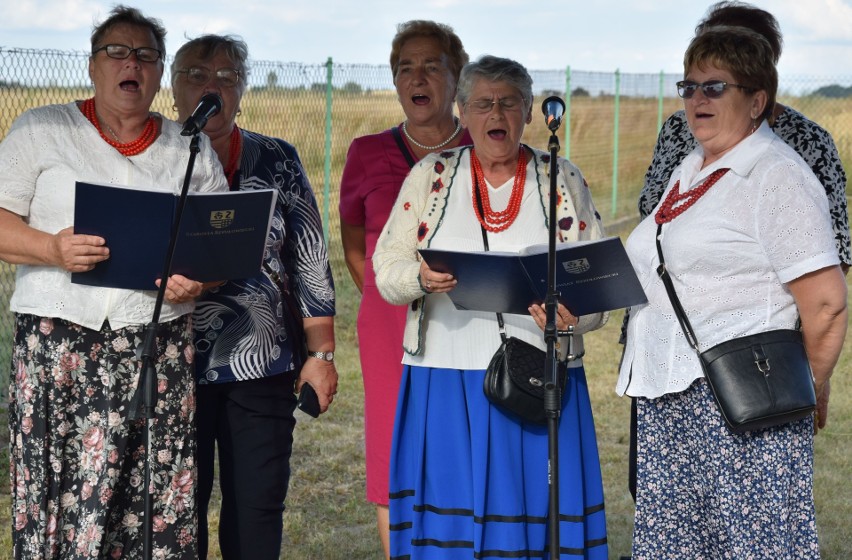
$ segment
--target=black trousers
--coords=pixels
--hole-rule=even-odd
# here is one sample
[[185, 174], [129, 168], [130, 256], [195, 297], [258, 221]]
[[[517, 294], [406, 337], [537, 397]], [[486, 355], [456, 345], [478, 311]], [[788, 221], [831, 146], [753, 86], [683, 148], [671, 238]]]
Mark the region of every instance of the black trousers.
[[294, 374], [286, 373], [256, 380], [197, 386], [198, 474], [199, 558], [206, 559], [208, 547], [207, 513], [214, 480], [214, 450], [218, 443], [219, 480], [222, 496], [219, 526], [219, 543], [223, 560], [277, 560], [280, 555], [284, 505], [290, 477], [290, 460], [295, 422], [294, 413], [297, 403], [293, 390]]

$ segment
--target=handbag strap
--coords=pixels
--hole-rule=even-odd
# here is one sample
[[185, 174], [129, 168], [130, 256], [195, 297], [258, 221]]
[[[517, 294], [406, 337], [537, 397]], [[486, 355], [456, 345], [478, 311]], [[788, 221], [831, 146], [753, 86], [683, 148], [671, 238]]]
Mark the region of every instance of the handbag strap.
[[660, 263], [657, 268], [657, 274], [662, 280], [676, 316], [689, 345], [697, 352], [699, 352], [698, 343], [695, 334], [678, 297], [666, 266], [661, 246], [662, 224], [658, 224], [657, 231], [655, 238], [657, 252]]
[[391, 130], [392, 135], [396, 143], [403, 155], [410, 169], [415, 165], [415, 161], [412, 155], [406, 146], [403, 140], [399, 131], [398, 127], [392, 127]]
[[[505, 329], [502, 313], [496, 311], [499, 331], [502, 342], [506, 342], [507, 339]], [[480, 192], [474, 183], [473, 188], [475, 194], [476, 202], [479, 211], [479, 215], [483, 216], [483, 207]], [[489, 251], [489, 247], [487, 233], [481, 222], [480, 226], [485, 252]]]

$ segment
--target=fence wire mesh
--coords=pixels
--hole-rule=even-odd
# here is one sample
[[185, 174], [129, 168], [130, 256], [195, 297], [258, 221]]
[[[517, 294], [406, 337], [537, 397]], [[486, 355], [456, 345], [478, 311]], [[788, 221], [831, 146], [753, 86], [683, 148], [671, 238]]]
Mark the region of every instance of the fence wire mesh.
[[[338, 195], [340, 178], [351, 139], [386, 129], [404, 119], [387, 65], [335, 64], [330, 58], [326, 64], [265, 61], [253, 61], [237, 122], [238, 126], [289, 141], [297, 147], [320, 203], [336, 281], [349, 281], [339, 241]], [[578, 165], [590, 183], [601, 215], [609, 222], [637, 217], [636, 202], [662, 120], [683, 106], [675, 91], [675, 82], [682, 77], [678, 74], [636, 74], [566, 70], [531, 70], [537, 102], [549, 95], [564, 96], [568, 109], [560, 137], [562, 153]], [[79, 52], [0, 48], [0, 139], [4, 138], [13, 120], [25, 110], [50, 103], [64, 103], [94, 95], [88, 74], [88, 53]], [[852, 163], [852, 75], [820, 77], [781, 77], [779, 101], [800, 111], [832, 133], [846, 168]], [[6, 392], [12, 323], [7, 301], [14, 287], [14, 267], [0, 262], [0, 391]], [[532, 124], [525, 130], [524, 143], [546, 150], [549, 134], [534, 102]], [[169, 118], [175, 118], [167, 59], [162, 88], [151, 108]]]

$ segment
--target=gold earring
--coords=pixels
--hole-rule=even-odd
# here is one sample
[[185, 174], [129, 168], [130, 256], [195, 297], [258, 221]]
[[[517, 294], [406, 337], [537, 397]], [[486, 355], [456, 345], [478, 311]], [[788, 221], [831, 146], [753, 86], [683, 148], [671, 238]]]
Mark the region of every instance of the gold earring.
[[177, 106], [175, 105], [177, 104], [173, 104], [172, 108], [174, 112], [177, 112], [178, 110]]
[[236, 113], [236, 116], [241, 116], [242, 112], [240, 108], [239, 107]]

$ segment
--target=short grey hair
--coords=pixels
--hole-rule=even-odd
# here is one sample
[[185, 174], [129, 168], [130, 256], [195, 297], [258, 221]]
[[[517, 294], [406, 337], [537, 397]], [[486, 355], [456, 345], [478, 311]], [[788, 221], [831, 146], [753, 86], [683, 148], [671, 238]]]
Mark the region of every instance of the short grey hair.
[[234, 35], [226, 35], [206, 34], [189, 41], [178, 49], [170, 67], [172, 84], [174, 86], [177, 75], [176, 71], [183, 69], [186, 58], [195, 57], [203, 61], [210, 60], [220, 52], [224, 53], [233, 64], [240, 74], [239, 86], [241, 93], [246, 90], [249, 71], [249, 65], [248, 60], [249, 56], [247, 44], [241, 37]]
[[457, 90], [458, 102], [463, 106], [467, 104], [474, 86], [479, 79], [484, 79], [491, 82], [503, 82], [513, 87], [520, 93], [525, 105], [525, 112], [530, 110], [533, 100], [532, 79], [524, 66], [514, 60], [487, 55], [483, 55], [478, 59], [465, 65], [460, 74]]

